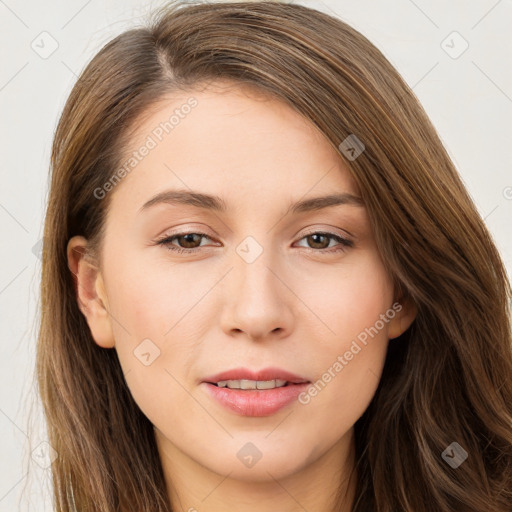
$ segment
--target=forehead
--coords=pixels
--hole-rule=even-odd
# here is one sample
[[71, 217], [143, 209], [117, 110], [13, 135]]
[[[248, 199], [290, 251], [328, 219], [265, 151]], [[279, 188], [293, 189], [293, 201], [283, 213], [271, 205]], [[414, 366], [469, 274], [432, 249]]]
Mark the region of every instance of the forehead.
[[139, 206], [150, 196], [169, 188], [188, 188], [226, 197], [242, 196], [269, 203], [284, 196], [297, 199], [301, 196], [337, 192], [358, 193], [356, 184], [338, 153], [316, 126], [285, 103], [254, 88], [225, 82], [216, 82], [207, 86], [169, 94], [150, 107], [133, 126], [122, 164], [131, 160], [131, 165], [125, 165], [127, 172], [116, 192], [119, 196], [134, 195]]

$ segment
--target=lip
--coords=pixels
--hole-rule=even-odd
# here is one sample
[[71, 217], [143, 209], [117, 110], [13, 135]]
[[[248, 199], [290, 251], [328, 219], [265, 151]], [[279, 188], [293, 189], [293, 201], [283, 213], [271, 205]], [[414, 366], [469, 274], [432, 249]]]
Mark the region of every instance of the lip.
[[278, 379], [285, 380], [294, 384], [307, 383], [309, 380], [282, 369], [273, 367], [269, 367], [258, 371], [254, 371], [244, 368], [238, 368], [222, 372], [218, 374], [203, 379], [203, 382], [210, 383], [215, 383], [226, 380], [244, 380], [266, 381]]
[[[201, 383], [208, 395], [230, 411], [242, 416], [257, 417], [270, 416], [297, 400], [298, 395], [302, 392], [311, 384], [308, 380], [287, 371], [277, 368], [268, 368], [258, 371], [253, 371], [243, 368], [239, 368], [219, 373], [207, 378]], [[241, 379], [264, 381], [279, 379], [289, 382], [285, 387], [263, 390], [236, 390], [225, 387], [221, 388], [214, 384], [220, 381], [227, 380], [243, 380]]]

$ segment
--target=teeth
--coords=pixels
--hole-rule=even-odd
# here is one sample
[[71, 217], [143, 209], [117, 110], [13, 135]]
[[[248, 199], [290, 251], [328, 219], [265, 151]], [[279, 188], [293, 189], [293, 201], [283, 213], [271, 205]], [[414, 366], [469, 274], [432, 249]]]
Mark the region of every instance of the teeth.
[[279, 379], [275, 379], [277, 380], [265, 381], [257, 381], [256, 386], [257, 384], [257, 389], [270, 389], [278, 387], [284, 387], [287, 382], [287, 381]]
[[244, 379], [240, 380], [235, 380], [219, 381], [217, 384], [218, 387], [227, 387], [231, 389], [252, 390], [256, 389], [261, 390], [271, 389], [285, 386], [287, 381], [279, 379], [272, 380], [268, 381], [261, 381], [247, 380]]
[[240, 390], [241, 389], [245, 390], [250, 389], [257, 389], [257, 383], [256, 381], [246, 380], [240, 380], [239, 383]]

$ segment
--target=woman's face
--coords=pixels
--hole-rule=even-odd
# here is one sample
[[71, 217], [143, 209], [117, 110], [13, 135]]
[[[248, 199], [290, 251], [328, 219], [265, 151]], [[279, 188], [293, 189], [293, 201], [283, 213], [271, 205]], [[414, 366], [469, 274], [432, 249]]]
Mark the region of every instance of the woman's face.
[[[161, 453], [170, 457], [176, 454], [214, 472], [243, 480], [266, 480], [291, 475], [349, 443], [353, 425], [367, 407], [379, 383], [389, 338], [399, 335], [410, 323], [395, 302], [392, 284], [377, 251], [369, 219], [355, 183], [339, 155], [316, 128], [288, 106], [239, 87], [221, 89], [212, 87], [163, 100], [138, 126], [125, 159], [128, 164], [119, 183], [107, 185], [96, 195], [112, 194], [98, 274], [76, 269], [81, 283], [81, 303], [95, 341], [104, 348], [115, 347], [133, 398], [154, 426]], [[68, 247], [71, 262], [81, 240], [75, 237]], [[310, 200], [335, 195], [335, 200]]]

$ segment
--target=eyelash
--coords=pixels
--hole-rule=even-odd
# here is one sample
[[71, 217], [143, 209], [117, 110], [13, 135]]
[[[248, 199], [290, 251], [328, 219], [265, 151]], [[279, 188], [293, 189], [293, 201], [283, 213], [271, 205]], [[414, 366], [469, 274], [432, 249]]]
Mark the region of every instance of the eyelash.
[[[335, 240], [340, 243], [340, 247], [327, 249], [303, 248], [309, 251], [331, 254], [343, 251], [354, 246], [353, 242], [338, 235], [332, 233], [319, 231], [313, 231], [305, 234], [299, 241], [313, 235], [321, 235]], [[174, 239], [188, 235], [194, 234], [211, 240], [211, 237], [204, 233], [195, 231], [191, 231], [187, 232], [179, 233], [170, 236], [166, 236], [156, 241], [156, 245], [162, 245], [171, 251], [175, 251], [189, 254], [197, 252], [201, 247], [193, 248], [183, 248], [175, 246], [171, 243]]]

